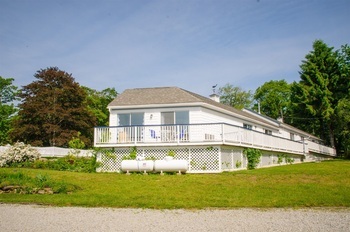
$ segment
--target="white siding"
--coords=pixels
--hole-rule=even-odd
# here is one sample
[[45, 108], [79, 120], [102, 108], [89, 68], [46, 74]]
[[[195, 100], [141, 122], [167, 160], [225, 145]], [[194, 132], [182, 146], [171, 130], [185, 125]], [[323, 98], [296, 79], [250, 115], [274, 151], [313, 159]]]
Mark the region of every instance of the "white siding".
[[[242, 127], [244, 123], [252, 125], [252, 129], [260, 132], [264, 134], [265, 128], [259, 125], [251, 122], [245, 121], [241, 119], [222, 113], [209, 109], [197, 106], [198, 107], [184, 107], [162, 108], [143, 109], [117, 110], [112, 110], [110, 114], [110, 126], [118, 126], [118, 120], [117, 113], [137, 113], [144, 112], [144, 125], [161, 125], [161, 112], [184, 111], [189, 111], [189, 124], [212, 123], [225, 123]], [[267, 129], [272, 130], [273, 135], [280, 136], [277, 130], [274, 130], [270, 128], [266, 128]], [[284, 136], [285, 138], [289, 138], [289, 134]]]
[[[192, 111], [191, 119], [191, 123], [225, 123], [237, 126], [242, 127], [244, 123], [251, 125], [253, 130], [263, 133], [265, 132], [265, 128], [257, 124], [251, 122], [245, 121], [241, 119], [225, 114], [212, 110], [205, 108], [199, 108], [198, 106], [198, 108]], [[266, 128], [267, 129], [272, 131], [273, 135], [274, 135], [278, 136], [278, 131], [270, 128]]]
[[242, 127], [244, 123], [251, 125], [253, 130], [263, 133], [265, 133], [265, 129], [272, 131], [272, 135], [288, 139], [290, 139], [290, 133], [294, 133], [294, 141], [301, 141], [301, 136], [297, 133], [288, 130], [284, 128], [280, 128], [280, 130], [265, 127], [258, 124], [243, 120], [223, 113], [199, 106], [193, 107], [175, 107], [161, 108], [139, 109], [110, 110], [110, 117], [109, 126], [118, 126], [118, 120], [117, 113], [137, 113], [144, 112], [144, 125], [161, 125], [161, 112], [184, 111], [189, 111], [189, 124], [212, 123], [225, 123]]
[[193, 108], [187, 107], [182, 107], [184, 108], [177, 107], [173, 107], [175, 108], [162, 108], [142, 109], [138, 109], [132, 110], [134, 109], [124, 110], [112, 110], [110, 113], [110, 118], [109, 125], [112, 126], [118, 126], [118, 114], [127, 113], [144, 113], [144, 125], [160, 125], [161, 123], [161, 113], [164, 112], [185, 111], [189, 111], [190, 113], [190, 123], [194, 123], [191, 119], [191, 115], [193, 110], [195, 111], [197, 107], [191, 107]]
[[159, 111], [156, 111], [152, 109], [150, 110], [145, 110], [144, 119], [144, 125], [159, 125], [161, 120], [161, 116]]
[[118, 122], [117, 117], [117, 115], [115, 111], [111, 111], [113, 112], [110, 112], [109, 121], [109, 126], [117, 126]]
[[270, 166], [272, 163], [272, 158], [271, 154], [266, 153], [262, 155], [259, 165], [259, 167]]
[[[282, 127], [279, 131], [279, 132], [278, 136], [281, 137], [288, 139], [290, 139], [290, 135], [291, 133], [294, 134], [294, 141], [300, 141], [302, 140], [302, 136], [299, 134], [290, 130], [287, 130], [283, 128]], [[303, 137], [308, 137], [306, 136], [305, 136]]]
[[225, 123], [232, 124], [238, 126], [243, 126], [243, 122], [240, 120], [231, 116], [208, 109], [204, 108], [200, 108], [193, 112], [192, 119], [193, 119], [192, 123]]

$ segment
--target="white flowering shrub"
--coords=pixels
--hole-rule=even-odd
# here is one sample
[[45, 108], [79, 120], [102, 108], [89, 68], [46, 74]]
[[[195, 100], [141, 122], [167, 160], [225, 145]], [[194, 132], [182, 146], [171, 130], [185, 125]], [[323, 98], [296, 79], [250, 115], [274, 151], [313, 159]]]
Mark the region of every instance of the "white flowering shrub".
[[9, 146], [9, 148], [0, 154], [0, 167], [1, 167], [12, 166], [10, 165], [26, 162], [32, 162], [40, 158], [40, 153], [34, 148], [29, 145], [27, 145], [22, 142], [18, 142], [13, 145], [14, 146]]

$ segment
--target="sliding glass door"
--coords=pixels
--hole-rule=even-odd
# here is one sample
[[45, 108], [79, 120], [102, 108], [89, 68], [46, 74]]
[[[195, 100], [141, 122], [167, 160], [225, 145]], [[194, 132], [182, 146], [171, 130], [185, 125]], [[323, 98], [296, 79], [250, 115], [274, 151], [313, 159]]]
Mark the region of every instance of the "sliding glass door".
[[187, 111], [172, 111], [170, 112], [162, 112], [161, 115], [161, 120], [162, 128], [161, 126], [162, 141], [168, 142], [175, 141], [179, 139], [183, 140], [187, 140], [188, 138], [188, 132], [189, 116], [189, 112]]
[[[144, 123], [144, 113], [128, 113], [126, 114], [118, 114], [118, 125], [123, 128], [118, 129], [120, 130], [118, 134], [118, 139], [120, 142], [124, 142], [141, 141], [143, 137], [143, 132], [144, 128], [142, 126]], [[138, 127], [133, 127], [133, 126], [137, 126]]]

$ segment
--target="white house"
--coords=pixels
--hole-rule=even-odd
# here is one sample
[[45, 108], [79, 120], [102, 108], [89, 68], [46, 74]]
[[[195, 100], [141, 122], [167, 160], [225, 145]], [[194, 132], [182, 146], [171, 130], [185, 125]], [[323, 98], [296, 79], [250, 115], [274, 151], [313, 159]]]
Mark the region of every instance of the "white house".
[[163, 159], [170, 151], [175, 155], [175, 159], [184, 159], [188, 161], [189, 167], [188, 173], [210, 173], [235, 170], [246, 168], [247, 161], [243, 153], [244, 148], [253, 148], [260, 149], [263, 154], [259, 167], [284, 164], [288, 162], [301, 162], [332, 158], [336, 156], [335, 149], [323, 145], [321, 140], [310, 134], [279, 121], [259, 114], [248, 109], [240, 110], [217, 102], [219, 98], [215, 93], [209, 98], [175, 87], [161, 87], [159, 88], [139, 88], [126, 90], [112, 101], [108, 106], [110, 112], [109, 127], [95, 127], [94, 132], [94, 146], [102, 148], [99, 158], [102, 163], [101, 171], [120, 171], [120, 164], [123, 158], [129, 155], [131, 149], [137, 150], [137, 154], [150, 159]]

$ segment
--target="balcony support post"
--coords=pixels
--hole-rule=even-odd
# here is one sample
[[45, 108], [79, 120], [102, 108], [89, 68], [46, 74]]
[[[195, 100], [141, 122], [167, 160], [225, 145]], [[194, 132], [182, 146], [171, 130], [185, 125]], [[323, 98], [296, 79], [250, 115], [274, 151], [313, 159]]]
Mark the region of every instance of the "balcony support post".
[[225, 133], [224, 126], [225, 126], [222, 122], [221, 126], [222, 138], [222, 142], [224, 145], [225, 141]]
[[176, 135], [177, 143], [178, 145], [180, 142], [180, 130], [179, 125], [176, 125], [176, 133], [177, 137]]
[[137, 132], [137, 128], [138, 127], [134, 126], [134, 144], [136, 147], [138, 135]]

